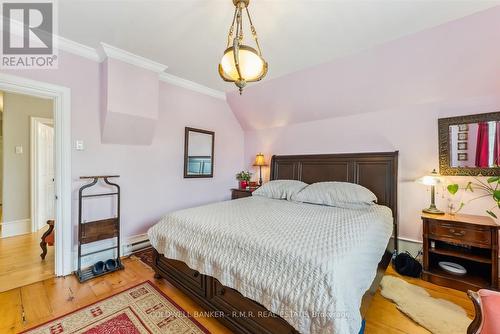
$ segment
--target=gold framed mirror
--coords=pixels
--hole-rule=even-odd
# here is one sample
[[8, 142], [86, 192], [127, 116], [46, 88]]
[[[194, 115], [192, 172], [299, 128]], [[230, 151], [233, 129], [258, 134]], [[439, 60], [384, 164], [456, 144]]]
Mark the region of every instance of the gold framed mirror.
[[500, 112], [487, 113], [447, 118], [438, 119], [440, 175], [448, 175], [476, 176], [480, 174], [484, 176], [500, 176]]

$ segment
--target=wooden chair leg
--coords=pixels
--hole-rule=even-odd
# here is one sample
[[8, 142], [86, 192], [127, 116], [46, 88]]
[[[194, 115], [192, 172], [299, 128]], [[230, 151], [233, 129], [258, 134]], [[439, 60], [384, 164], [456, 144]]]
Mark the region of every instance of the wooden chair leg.
[[48, 230], [42, 235], [40, 245], [42, 252], [40, 255], [43, 261], [45, 259], [47, 252], [47, 242], [45, 241], [46, 237], [50, 235], [52, 232], [54, 228], [54, 221], [52, 220], [47, 221], [47, 223], [49, 226]]
[[481, 326], [482, 320], [482, 314], [480, 298], [478, 294], [476, 292], [469, 290], [467, 293], [469, 297], [473, 303], [475, 311], [475, 317], [469, 326], [467, 330], [467, 334], [479, 334], [479, 330]]
[[47, 252], [47, 243], [42, 239], [41, 243], [40, 241], [40, 246], [42, 250], [42, 253], [40, 255], [43, 261], [45, 259]]

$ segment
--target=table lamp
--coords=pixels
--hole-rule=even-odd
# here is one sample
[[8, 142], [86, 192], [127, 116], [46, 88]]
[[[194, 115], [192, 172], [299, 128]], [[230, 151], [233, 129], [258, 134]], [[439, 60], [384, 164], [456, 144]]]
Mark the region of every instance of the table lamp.
[[422, 210], [422, 212], [430, 214], [444, 214], [444, 212], [438, 209], [437, 208], [435, 204], [435, 186], [441, 183], [442, 181], [440, 175], [436, 172], [435, 168], [430, 175], [426, 175], [416, 180], [416, 182], [429, 186], [431, 186], [431, 202], [429, 207], [425, 209]]
[[259, 168], [259, 186], [263, 185], [262, 184], [262, 168], [263, 166], [267, 166], [264, 155], [262, 153], [258, 153], [256, 156], [253, 166], [258, 166]]

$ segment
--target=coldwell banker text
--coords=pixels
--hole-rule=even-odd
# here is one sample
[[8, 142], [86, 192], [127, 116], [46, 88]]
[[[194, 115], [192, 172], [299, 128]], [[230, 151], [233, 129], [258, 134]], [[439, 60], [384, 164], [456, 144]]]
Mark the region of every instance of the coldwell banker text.
[[2, 2], [2, 59], [0, 65], [1, 69], [44, 69], [57, 68], [57, 54], [55, 54], [54, 41], [54, 14], [52, 2]]

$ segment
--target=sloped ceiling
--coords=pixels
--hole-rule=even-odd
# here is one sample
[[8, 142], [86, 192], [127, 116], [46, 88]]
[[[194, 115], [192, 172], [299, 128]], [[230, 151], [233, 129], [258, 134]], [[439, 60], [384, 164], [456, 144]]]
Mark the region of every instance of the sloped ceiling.
[[[264, 82], [311, 66], [329, 61], [373, 47], [382, 43], [432, 27], [485, 9], [500, 3], [499, 1], [480, 0], [434, 1], [417, 0], [409, 1], [379, 0], [368, 1], [306, 0], [251, 0], [250, 8], [270, 70]], [[234, 91], [235, 86], [220, 79], [217, 72], [217, 66], [226, 43], [226, 37], [234, 8], [231, 0], [166, 0], [104, 1], [62, 0], [58, 2], [59, 35], [94, 48], [98, 47], [101, 41], [169, 66], [168, 73], [223, 91]]]
[[[461, 98], [494, 95], [500, 95], [500, 6], [369, 49], [347, 57], [303, 70], [251, 86], [246, 88], [242, 97], [236, 92], [227, 93], [228, 102], [245, 130], [277, 127], [296, 123], [376, 111], [409, 105], [431, 103]], [[492, 110], [478, 110], [478, 113]]]

